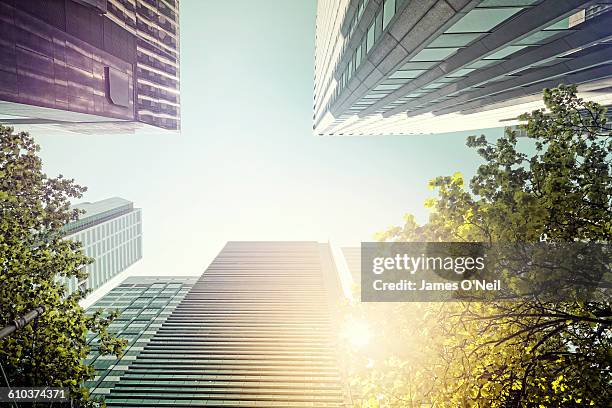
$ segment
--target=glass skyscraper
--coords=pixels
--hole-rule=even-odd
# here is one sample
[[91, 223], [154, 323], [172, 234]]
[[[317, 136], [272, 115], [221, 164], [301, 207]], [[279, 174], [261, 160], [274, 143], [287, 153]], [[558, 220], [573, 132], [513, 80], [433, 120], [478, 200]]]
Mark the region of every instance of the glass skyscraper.
[[612, 5], [605, 1], [568, 0], [454, 0], [318, 0], [315, 62], [314, 133], [324, 135], [395, 134], [437, 133], [515, 125], [519, 114], [541, 107], [542, 90], [563, 84], [577, 84], [580, 96], [604, 105], [612, 104], [611, 30]]
[[329, 245], [312, 242], [229, 242], [171, 313], [161, 324], [127, 364], [104, 384], [111, 392], [105, 395], [108, 407], [186, 407], [195, 406], [218, 407], [347, 407], [349, 395], [336, 351], [336, 307], [342, 293]]
[[118, 309], [122, 315], [110, 325], [109, 331], [129, 341], [122, 357], [118, 359], [113, 356], [100, 356], [96, 349], [96, 339], [89, 338], [88, 342], [92, 347], [92, 351], [85, 362], [93, 364], [96, 371], [96, 378], [86, 384], [93, 395], [107, 395], [130, 365], [140, 353], [197, 279], [193, 277], [136, 276], [128, 278], [87, 309], [88, 313], [99, 309], [110, 310]]
[[78, 204], [73, 207], [85, 211], [78, 220], [68, 223], [63, 228], [67, 239], [78, 241], [82, 243], [84, 253], [88, 256], [94, 258], [94, 262], [86, 267], [89, 277], [79, 283], [74, 277], [67, 281], [69, 292], [79, 289], [96, 289], [137, 261], [142, 258], [142, 218], [141, 209], [135, 208], [132, 202], [119, 197], [115, 197], [95, 202]]
[[37, 130], [86, 133], [126, 133], [145, 128], [149, 132], [180, 130], [179, 59], [179, 0], [0, 0], [0, 43], [3, 53], [0, 63], [0, 122], [16, 126], [27, 125], [29, 131]]

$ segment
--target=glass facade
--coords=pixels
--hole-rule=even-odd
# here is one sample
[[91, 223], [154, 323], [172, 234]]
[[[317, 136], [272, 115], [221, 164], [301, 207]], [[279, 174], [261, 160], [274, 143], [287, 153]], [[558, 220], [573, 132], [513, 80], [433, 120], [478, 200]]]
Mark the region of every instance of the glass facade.
[[134, 208], [132, 202], [117, 197], [92, 203], [84, 203], [73, 206], [86, 212], [78, 219], [63, 227], [67, 235], [65, 238], [81, 242], [86, 255], [94, 258], [94, 262], [86, 267], [88, 278], [80, 282], [74, 277], [67, 281], [68, 289], [71, 293], [78, 288], [85, 289], [96, 289], [117, 275], [142, 258], [142, 216], [141, 209]]
[[179, 407], [200, 406], [223, 407], [336, 407], [347, 406], [345, 383], [335, 352], [334, 328], [336, 304], [342, 294], [328, 244], [312, 242], [230, 242], [225, 247], [138, 353], [123, 372], [111, 375], [115, 385], [107, 383], [112, 388], [106, 398], [107, 407]]
[[603, 3], [585, 6], [583, 1], [570, 1], [560, 6], [553, 0], [491, 0], [454, 2], [452, 7], [445, 1], [409, 2], [402, 0], [366, 1], [350, 0], [334, 5], [334, 1], [320, 0], [318, 4], [315, 73], [314, 131], [318, 134], [402, 134], [441, 132], [503, 126], [516, 118], [516, 114], [531, 110], [540, 99], [542, 89], [564, 83], [577, 83], [582, 95], [605, 105], [612, 104], [612, 95], [598, 91], [609, 87], [612, 75], [610, 52], [610, 32], [605, 27], [612, 22], [612, 9]]
[[113, 356], [101, 356], [97, 350], [96, 340], [89, 336], [88, 341], [93, 350], [85, 361], [94, 365], [96, 372], [95, 379], [85, 384], [93, 395], [105, 395], [109, 393], [160, 327], [186, 294], [197, 278], [189, 277], [157, 277], [138, 276], [128, 278], [86, 310], [91, 313], [99, 309], [108, 310], [119, 310], [122, 315], [109, 326], [109, 331], [129, 341], [122, 358], [118, 359]]

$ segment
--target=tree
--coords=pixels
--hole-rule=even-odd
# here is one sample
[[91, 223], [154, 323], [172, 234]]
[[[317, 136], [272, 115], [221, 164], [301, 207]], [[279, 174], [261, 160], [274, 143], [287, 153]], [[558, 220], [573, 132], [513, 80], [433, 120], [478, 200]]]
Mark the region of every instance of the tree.
[[[397, 344], [383, 347], [387, 352], [368, 370], [359, 365], [354, 371], [354, 378], [369, 394], [376, 393], [385, 396], [391, 406], [406, 406], [415, 401], [427, 400], [442, 406], [514, 407], [531, 406], [551, 407], [607, 406], [612, 398], [610, 387], [612, 380], [612, 312], [608, 287], [604, 287], [590, 300], [545, 301], [532, 297], [510, 302], [423, 304], [404, 304], [388, 306], [375, 331], [395, 336]], [[612, 130], [607, 124], [605, 107], [577, 98], [576, 87], [562, 86], [544, 92], [543, 97], [546, 108], [522, 115], [520, 127], [533, 143], [534, 153], [530, 156], [519, 149], [517, 132], [509, 129], [502, 138], [491, 144], [484, 136], [468, 138], [467, 145], [477, 151], [484, 160], [466, 190], [462, 175], [439, 177], [430, 182], [430, 187], [438, 190], [438, 197], [425, 202], [431, 213], [427, 224], [418, 225], [412, 215], [406, 215], [404, 225], [391, 228], [377, 236], [381, 241], [413, 241], [536, 242], [545, 233], [550, 243], [609, 243], [612, 231]], [[416, 357], [406, 358], [402, 343], [409, 344]], [[380, 313], [364, 308], [364, 315]], [[381, 337], [381, 341], [389, 343], [388, 335]]]
[[108, 333], [107, 328], [116, 316], [116, 312], [87, 315], [78, 303], [87, 293], [80, 291], [68, 294], [65, 281], [73, 276], [81, 280], [87, 277], [84, 267], [93, 261], [82, 252], [80, 243], [65, 239], [62, 227], [68, 222], [78, 218], [78, 211], [70, 209], [70, 198], [80, 198], [86, 189], [63, 177], [49, 178], [42, 171], [42, 163], [37, 154], [40, 148], [28, 133], [14, 133], [11, 127], [0, 126], [0, 327], [7, 326], [16, 318], [40, 306], [44, 307], [45, 313], [35, 321], [0, 341], [0, 361], [11, 386], [48, 386], [69, 388], [72, 398], [83, 406], [95, 406], [99, 403], [89, 398], [87, 389], [82, 386], [83, 381], [93, 378], [93, 368], [82, 362], [90, 351], [86, 337], [89, 331], [97, 336], [99, 353], [120, 355], [126, 342]]

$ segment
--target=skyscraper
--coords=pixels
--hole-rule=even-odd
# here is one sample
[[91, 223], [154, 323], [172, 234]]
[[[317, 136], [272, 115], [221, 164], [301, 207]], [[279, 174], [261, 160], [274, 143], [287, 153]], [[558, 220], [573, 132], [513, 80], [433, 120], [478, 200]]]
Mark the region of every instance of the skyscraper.
[[66, 238], [81, 242], [86, 255], [94, 258], [94, 262], [87, 266], [88, 278], [80, 282], [74, 277], [67, 282], [69, 291], [72, 292], [78, 288], [87, 289], [96, 289], [116, 275], [123, 271], [142, 257], [142, 218], [141, 209], [134, 207], [132, 202], [118, 197], [111, 198], [91, 203], [84, 203], [78, 204], [73, 207], [86, 212], [76, 221], [70, 222], [63, 227], [66, 234]]
[[196, 406], [219, 407], [344, 407], [347, 395], [335, 348], [335, 307], [341, 293], [338, 278], [328, 245], [314, 242], [229, 242], [144, 347], [106, 398], [108, 407], [181, 407]]
[[360, 284], [361, 280], [361, 247], [342, 247], [341, 252], [348, 270], [351, 276], [352, 282], [354, 284]]
[[96, 349], [96, 340], [90, 337], [88, 342], [93, 349], [86, 361], [94, 366], [96, 373], [95, 379], [86, 384], [93, 395], [105, 395], [109, 393], [129, 366], [133, 362], [197, 279], [193, 277], [136, 276], [128, 278], [87, 309], [89, 313], [99, 309], [110, 310], [119, 310], [121, 314], [109, 327], [109, 331], [129, 341], [122, 357], [118, 359], [111, 355], [100, 356]]
[[611, 38], [612, 6], [606, 1], [563, 0], [319, 0], [317, 8], [313, 129], [316, 134], [350, 135], [367, 134], [410, 134], [447, 132], [514, 125], [519, 114], [541, 107], [542, 88], [557, 86], [561, 83], [577, 85], [582, 96], [605, 105], [612, 104]]
[[38, 127], [59, 132], [76, 131], [80, 133], [113, 132], [129, 132], [137, 129], [160, 130], [180, 130], [179, 67], [179, 1], [173, 0], [0, 0], [0, 42], [3, 51], [0, 60], [0, 122], [18, 126], [27, 123], [29, 131]]

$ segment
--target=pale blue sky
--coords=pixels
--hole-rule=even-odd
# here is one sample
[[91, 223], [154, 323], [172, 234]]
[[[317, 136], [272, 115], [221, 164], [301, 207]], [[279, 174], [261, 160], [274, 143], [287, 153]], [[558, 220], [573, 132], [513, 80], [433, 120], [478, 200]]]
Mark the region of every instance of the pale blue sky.
[[[362, 137], [321, 137], [312, 135], [312, 110], [315, 1], [206, 1], [182, 0], [181, 5], [181, 80], [182, 132], [181, 136], [157, 135], [35, 136], [41, 146], [45, 169], [49, 175], [63, 174], [90, 188], [85, 198], [91, 201], [114, 196], [125, 197], [143, 209], [144, 258], [132, 270], [147, 274], [200, 274], [227, 240], [317, 240], [349, 245], [372, 239], [372, 233], [401, 222], [403, 213], [412, 212], [424, 221], [423, 201], [433, 193], [426, 188], [429, 179], [459, 171], [471, 176], [479, 162], [477, 155], [465, 147], [465, 136], [481, 132], [467, 132], [443, 135]], [[503, 132], [499, 128], [485, 133], [499, 137]]]

